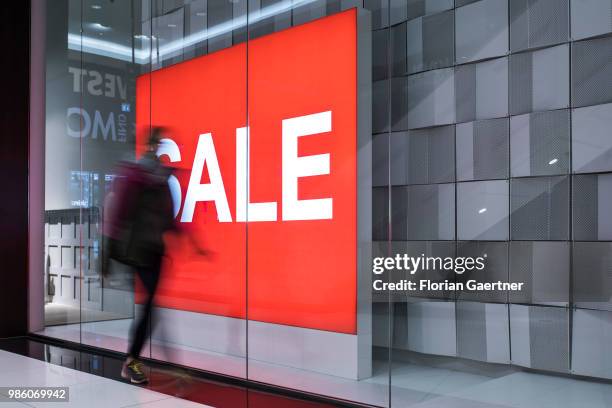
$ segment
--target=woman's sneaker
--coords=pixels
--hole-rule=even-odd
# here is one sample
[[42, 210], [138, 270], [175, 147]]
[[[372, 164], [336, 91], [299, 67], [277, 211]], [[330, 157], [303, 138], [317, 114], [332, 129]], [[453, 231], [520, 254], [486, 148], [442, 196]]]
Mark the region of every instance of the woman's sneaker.
[[132, 360], [131, 362], [123, 366], [121, 374], [124, 379], [129, 379], [132, 383], [136, 384], [140, 384], [148, 382], [148, 379], [144, 372], [144, 365], [140, 361], [136, 360]]

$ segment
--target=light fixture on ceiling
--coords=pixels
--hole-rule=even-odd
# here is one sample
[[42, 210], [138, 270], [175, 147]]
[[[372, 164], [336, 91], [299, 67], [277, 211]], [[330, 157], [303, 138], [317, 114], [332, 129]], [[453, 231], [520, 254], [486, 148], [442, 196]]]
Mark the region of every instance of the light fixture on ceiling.
[[553, 165], [559, 161], [557, 160], [559, 159], [555, 158], [548, 162], [549, 165]]
[[91, 8], [95, 10], [99, 10], [103, 7], [102, 6], [98, 4], [95, 4], [91, 5]]
[[477, 212], [480, 214], [482, 214], [487, 211], [487, 208], [482, 208]]
[[[232, 31], [271, 17], [276, 16], [301, 6], [312, 3], [317, 0], [280, 0], [272, 5], [263, 7], [253, 16], [242, 15], [233, 19], [193, 33], [183, 38], [171, 41], [160, 46], [154, 58], [162, 58], [166, 55], [172, 54], [187, 47], [209, 39], [214, 38]], [[117, 43], [72, 33], [68, 33], [68, 49], [99, 55], [126, 61], [133, 61], [139, 64], [146, 64], [151, 62], [151, 50], [147, 47], [135, 49]], [[153, 40], [157, 39], [152, 35]]]
[[178, 26], [175, 24], [168, 24], [167, 26], [170, 28], [175, 28]]
[[107, 31], [111, 30], [111, 27], [109, 26], [104, 25], [100, 23], [90, 23], [89, 26], [92, 29], [96, 31]]

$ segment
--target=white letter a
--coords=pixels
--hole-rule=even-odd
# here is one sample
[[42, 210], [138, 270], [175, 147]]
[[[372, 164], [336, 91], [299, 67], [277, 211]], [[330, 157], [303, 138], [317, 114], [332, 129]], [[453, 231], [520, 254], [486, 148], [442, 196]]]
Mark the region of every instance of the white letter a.
[[[181, 218], [181, 222], [192, 222], [195, 206], [198, 201], [214, 201], [219, 222], [231, 222], [232, 220], [221, 174], [211, 133], [206, 133], [199, 136], [198, 142], [187, 192], [184, 206]], [[210, 184], [200, 184], [203, 170], [205, 162], [207, 166], [210, 180]]]

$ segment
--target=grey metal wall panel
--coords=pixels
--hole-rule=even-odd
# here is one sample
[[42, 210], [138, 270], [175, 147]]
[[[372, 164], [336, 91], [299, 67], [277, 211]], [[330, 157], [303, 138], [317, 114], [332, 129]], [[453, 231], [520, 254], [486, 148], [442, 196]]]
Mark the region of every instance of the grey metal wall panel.
[[471, 64], [467, 65], [461, 66], [455, 68], [455, 86], [456, 108], [456, 118], [457, 122], [467, 122], [475, 120], [477, 116], [476, 109], [477, 87], [476, 68], [475, 64]]
[[[450, 257], [455, 257], [456, 253], [456, 245], [454, 241], [410, 241], [406, 243], [408, 248], [403, 252], [411, 256], [439, 257], [443, 258]], [[422, 297], [438, 299], [444, 299], [455, 300], [455, 291], [449, 290], [433, 290], [421, 289], [409, 292], [411, 297]], [[427, 279], [436, 282], [442, 282], [447, 281], [452, 282], [456, 282], [456, 275], [454, 271], [435, 267], [426, 271]], [[408, 274], [408, 279], [418, 283], [423, 277], [422, 273], [417, 273], [413, 275]]]
[[372, 186], [387, 186], [389, 183], [389, 135], [384, 133], [372, 136]]
[[408, 13], [407, 17], [409, 21], [410, 20], [426, 15], [443, 11], [453, 9], [453, 0], [396, 0], [398, 3], [401, 2], [407, 3], [408, 9]]
[[393, 131], [401, 131], [409, 128], [409, 114], [410, 105], [408, 89], [409, 77], [391, 78], [391, 126]]
[[508, 116], [508, 58], [500, 58], [480, 63], [456, 67], [456, 105], [458, 122], [463, 122]]
[[371, 13], [371, 17], [372, 29], [377, 29], [384, 28], [389, 26], [389, 0], [364, 0], [364, 8], [368, 9]]
[[408, 19], [408, 4], [407, 0], [390, 0], [390, 24], [391, 26], [402, 22]]
[[503, 118], [475, 122], [474, 127], [474, 177], [480, 180], [502, 178], [507, 178], [509, 171], [509, 126], [508, 119]]
[[[403, 167], [405, 172], [403, 176], [399, 175], [394, 179], [394, 166], [392, 170], [392, 183], [401, 180], [405, 180], [405, 184], [443, 183], [454, 181], [454, 162], [455, 158], [454, 149], [454, 126], [442, 126], [430, 128], [410, 131], [407, 138], [409, 144], [407, 158]], [[392, 138], [392, 159], [394, 155], [401, 155], [400, 149], [401, 145], [394, 146]]]
[[595, 39], [572, 43], [572, 106], [576, 107], [606, 103], [612, 101], [612, 81], [609, 80], [612, 75], [612, 59], [608, 57], [612, 54], [612, 38]]
[[411, 300], [408, 305], [408, 341], [409, 349], [416, 352], [439, 355], [453, 356], [457, 355], [456, 338], [455, 302], [433, 301]]
[[570, 291], [570, 246], [568, 242], [520, 241], [510, 242], [510, 282], [524, 282], [523, 290], [519, 291], [509, 291], [509, 302], [563, 306], [568, 306]]
[[532, 306], [510, 305], [510, 326], [512, 354], [512, 363], [530, 368], [562, 372], [569, 372], [569, 312], [567, 308], [554, 307]]
[[380, 81], [377, 81], [372, 84], [372, 133], [381, 133], [389, 130], [389, 115], [390, 103], [389, 99], [390, 85], [389, 80], [384, 80]]
[[[455, 181], [455, 126], [442, 126], [427, 129], [428, 153], [428, 163], [429, 183], [443, 183]], [[411, 132], [411, 137], [416, 134], [420, 133], [421, 131], [416, 130]]]
[[605, 0], [571, 0], [571, 23], [572, 39], [577, 40], [612, 32], [612, 2]]
[[407, 23], [406, 22], [390, 27], [391, 33], [390, 31], [391, 43], [390, 48], [392, 72], [392, 76], [401, 76], [407, 74], [407, 43], [408, 39], [407, 34]]
[[609, 207], [612, 200], [612, 174], [594, 174], [592, 175], [578, 175], [574, 176], [573, 200], [573, 215], [574, 239], [585, 241], [612, 240], [612, 218], [610, 215]]
[[382, 30], [376, 30], [372, 31], [372, 80], [376, 81], [388, 78], [389, 58], [388, 54], [389, 36], [389, 29], [384, 29]]
[[508, 305], [504, 304], [496, 304], [486, 303], [485, 307], [487, 346], [487, 362], [498, 363], [504, 363], [506, 364], [510, 362], [510, 342]]
[[407, 36], [406, 39], [407, 49], [406, 53], [407, 57], [407, 69], [408, 73], [416, 73], [424, 70], [423, 57], [423, 48], [424, 50], [423, 41], [423, 18], [421, 17], [408, 21], [406, 25], [406, 32]]
[[486, 361], [487, 351], [486, 326], [486, 312], [484, 303], [468, 302], [457, 302], [457, 313], [456, 317], [457, 321], [457, 353], [459, 357], [482, 361]]
[[529, 315], [529, 307], [521, 305], [510, 305], [510, 333], [511, 355], [512, 363], [520, 366], [527, 367], [531, 367], [531, 355]]
[[569, 45], [559, 46], [536, 51], [510, 55], [510, 114], [520, 114], [529, 112], [567, 108], [569, 104]]
[[510, 44], [512, 52], [530, 48], [534, 48], [561, 43], [568, 40], [569, 36], [569, 0], [510, 0]]
[[476, 119], [484, 119], [508, 116], [508, 58], [500, 58], [477, 64], [476, 67], [477, 87], [476, 110]]
[[423, 17], [422, 28], [422, 40], [423, 38], [422, 48], [423, 68], [427, 70], [436, 69], [452, 66], [454, 61], [454, 13], [452, 10], [445, 12], [439, 13]]
[[498, 181], [489, 181], [467, 182], [457, 184], [457, 237], [461, 240], [508, 240], [508, 181], [503, 179]]
[[567, 240], [569, 231], [569, 177], [538, 177], [540, 178], [518, 179], [511, 180], [511, 238], [515, 240]]
[[563, 372], [569, 372], [569, 310], [565, 308], [547, 307], [534, 306], [529, 308], [529, 319], [531, 366], [532, 368]]
[[[438, 184], [434, 185], [417, 185], [406, 187], [407, 199], [406, 217], [407, 237], [408, 240], [447, 240], [454, 239], [455, 235], [455, 219], [454, 192], [455, 188], [453, 184]], [[400, 229], [404, 227], [403, 223], [398, 221], [397, 225]], [[396, 238], [395, 232], [393, 233], [394, 239]]]
[[569, 172], [569, 155], [570, 115], [569, 110], [555, 110], [511, 117], [510, 121], [511, 173], [513, 177], [565, 174]]
[[576, 309], [573, 313], [572, 359], [571, 364], [573, 374], [612, 379], [612, 353], [610, 353], [610, 344], [612, 344], [612, 313], [608, 312]]
[[451, 68], [424, 72], [409, 76], [407, 87], [408, 115], [408, 124], [411, 129], [440, 125], [451, 124], [455, 122], [455, 107], [453, 101], [455, 100], [454, 93], [455, 89], [454, 82], [454, 70]]
[[[598, 197], [598, 191], [599, 179], [598, 175], [575, 175], [573, 178], [572, 201], [573, 212], [572, 210], [573, 239], [580, 241], [597, 241], [599, 233], [598, 228], [598, 223], [599, 209], [597, 197]], [[607, 212], [604, 207], [604, 217]]]
[[479, 180], [508, 178], [509, 145], [508, 128], [508, 119], [503, 118], [466, 123], [457, 125], [457, 180]]
[[408, 171], [408, 167], [412, 162], [409, 160], [412, 149], [409, 137], [408, 132], [394, 132], [389, 135], [390, 145], [390, 179], [392, 185], [402, 185], [409, 184], [407, 175]]
[[612, 269], [612, 243], [608, 242], [575, 242], [573, 245], [573, 300], [576, 306], [580, 307], [612, 311], [612, 276], [610, 272]]
[[482, 0], [456, 9], [456, 63], [464, 63], [504, 55], [508, 52], [508, 0]]
[[389, 189], [386, 187], [378, 187], [372, 189], [372, 239], [384, 241], [390, 238], [388, 233], [389, 215]]
[[580, 108], [572, 110], [572, 172], [581, 173], [608, 171], [612, 171], [612, 139], [610, 136], [610, 130], [612, 127], [612, 104], [606, 104]]
[[467, 302], [457, 302], [457, 345], [458, 356], [465, 358], [481, 361], [500, 363], [508, 363], [510, 358], [508, 323], [508, 305], [498, 304]]
[[[475, 280], [479, 282], [508, 282], [508, 242], [491, 242], [481, 241], [477, 242], [458, 242], [457, 254], [461, 257], [485, 257], [485, 268], [481, 270], [477, 270], [467, 271], [457, 276], [457, 281], [465, 284], [469, 280]], [[492, 291], [470, 291], [466, 290], [457, 293], [457, 300], [485, 302], [508, 302], [507, 291], [496, 290]]]
[[525, 52], [527, 53], [514, 54], [509, 57], [509, 82], [510, 114], [514, 115], [531, 112], [533, 111], [533, 53]]

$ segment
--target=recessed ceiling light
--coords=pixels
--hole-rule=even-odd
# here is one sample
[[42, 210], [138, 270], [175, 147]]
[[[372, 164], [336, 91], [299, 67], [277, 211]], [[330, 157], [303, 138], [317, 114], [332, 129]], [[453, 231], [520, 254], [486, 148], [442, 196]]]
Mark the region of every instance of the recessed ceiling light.
[[551, 165], [552, 165], [558, 162], [558, 160], [559, 159], [555, 158], [551, 160], [551, 162], [550, 160], [548, 164]]
[[175, 24], [168, 24], [168, 27], [173, 28], [177, 27], [177, 25]]
[[487, 211], [487, 208], [483, 208], [479, 210], [478, 213], [481, 214]]
[[97, 10], [101, 9], [102, 7], [101, 5], [95, 4], [90, 6], [92, 7], [90, 8]]
[[145, 35], [140, 34], [138, 35], [134, 35], [134, 38], [139, 39], [145, 39], [149, 38]]

